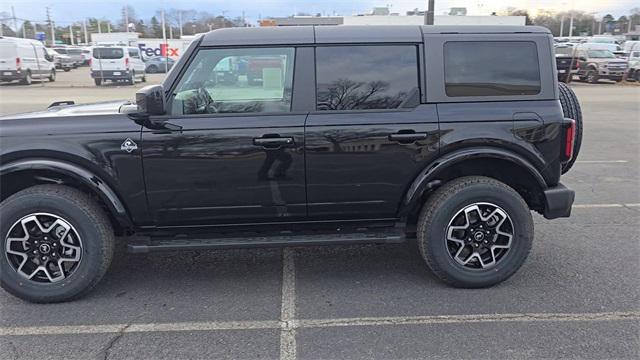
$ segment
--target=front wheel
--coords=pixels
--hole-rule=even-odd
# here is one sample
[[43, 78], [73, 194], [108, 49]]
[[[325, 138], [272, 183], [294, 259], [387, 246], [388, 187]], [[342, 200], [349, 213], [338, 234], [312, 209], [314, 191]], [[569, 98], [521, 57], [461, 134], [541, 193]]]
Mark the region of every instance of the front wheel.
[[587, 72], [586, 81], [593, 84], [598, 83], [599, 77], [599, 76], [595, 70], [590, 70]]
[[11, 196], [0, 204], [0, 234], [1, 248], [4, 253], [0, 258], [0, 286], [15, 296], [31, 302], [57, 302], [70, 300], [82, 296], [92, 289], [104, 275], [112, 259], [114, 246], [114, 233], [108, 218], [100, 206], [89, 196], [75, 189], [58, 185], [38, 185], [19, 192]]
[[100, 86], [102, 83], [102, 79], [98, 78], [94, 78], [94, 82], [96, 86]]
[[445, 184], [429, 197], [420, 214], [417, 231], [418, 243], [421, 253], [427, 264], [436, 276], [446, 283], [455, 287], [474, 288], [487, 287], [500, 283], [511, 276], [522, 266], [531, 248], [533, 237], [533, 220], [526, 202], [515, 190], [503, 183], [494, 179], [480, 176], [460, 178]]

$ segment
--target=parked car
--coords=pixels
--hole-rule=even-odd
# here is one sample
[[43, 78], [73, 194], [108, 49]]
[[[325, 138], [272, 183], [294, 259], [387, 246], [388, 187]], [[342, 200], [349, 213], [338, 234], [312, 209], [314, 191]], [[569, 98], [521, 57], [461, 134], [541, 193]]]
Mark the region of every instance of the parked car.
[[73, 60], [74, 64], [74, 68], [76, 68], [84, 63], [84, 58], [82, 54], [82, 50], [79, 48], [63, 46], [52, 47], [52, 49], [59, 54], [69, 56]]
[[17, 80], [21, 83], [27, 85], [31, 84], [33, 79], [43, 80], [47, 79], [52, 82], [56, 80], [56, 73], [54, 59], [48, 54], [46, 49], [41, 42], [34, 40], [0, 36], [0, 81], [9, 82]]
[[91, 65], [91, 76], [98, 87], [106, 81], [111, 81], [115, 82], [122, 81], [133, 85], [138, 78], [143, 82], [146, 82], [145, 69], [145, 64], [142, 60], [139, 49], [134, 47], [114, 46], [109, 46], [105, 47], [94, 47], [92, 52]]
[[61, 69], [66, 72], [70, 71], [71, 69], [75, 67], [75, 62], [67, 55], [63, 55], [56, 52], [49, 48], [45, 48], [47, 53], [53, 60], [56, 69]]
[[[569, 170], [578, 155], [582, 132], [580, 107], [572, 90], [555, 79], [551, 33], [543, 27], [387, 26], [342, 26], [336, 27], [224, 28], [196, 37], [162, 83], [138, 90], [135, 104], [121, 101], [85, 105], [55, 104], [48, 111], [5, 117], [0, 120], [0, 182], [2, 186], [0, 209], [0, 283], [9, 293], [29, 301], [52, 302], [74, 299], [90, 291], [105, 273], [113, 256], [117, 234], [132, 252], [245, 247], [417, 241], [420, 253], [435, 275], [452, 286], [474, 288], [491, 286], [507, 279], [521, 267], [531, 249], [534, 233], [533, 210], [550, 219], [570, 216], [575, 193], [561, 184], [561, 174]], [[216, 82], [216, 65], [228, 58], [262, 69], [253, 83], [242, 70], [234, 84]], [[94, 48], [94, 55], [104, 62], [125, 58], [130, 48]]]
[[579, 59], [575, 57], [575, 52], [573, 47], [567, 46], [565, 44], [555, 45], [555, 53], [556, 65], [558, 77], [558, 81], [565, 83], [568, 83], [572, 81], [574, 75], [578, 73], [580, 63]]
[[635, 80], [636, 82], [640, 82], [640, 50], [630, 52], [629, 59], [629, 69], [627, 77], [628, 80]]
[[172, 58], [160, 56], [156, 56], [158, 57], [153, 57], [149, 58], [145, 61], [146, 67], [145, 71], [148, 73], [164, 73], [169, 71], [173, 66], [176, 62]]
[[92, 49], [92, 47], [86, 47], [82, 48], [83, 65], [90, 65]]
[[595, 49], [584, 48], [581, 46], [577, 46], [575, 54], [580, 60], [578, 75], [580, 80], [592, 83], [596, 83], [601, 79], [608, 79], [618, 82], [622, 81], [628, 65], [627, 60], [616, 57], [611, 51], [603, 49], [599, 50]]

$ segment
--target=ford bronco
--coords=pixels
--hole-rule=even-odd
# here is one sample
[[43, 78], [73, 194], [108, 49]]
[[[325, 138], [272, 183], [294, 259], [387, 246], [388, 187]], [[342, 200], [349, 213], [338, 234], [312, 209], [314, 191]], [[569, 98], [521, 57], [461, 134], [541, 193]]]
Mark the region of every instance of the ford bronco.
[[[531, 248], [534, 235], [532, 210], [548, 218], [569, 217], [575, 193], [561, 184], [561, 174], [570, 169], [579, 149], [582, 130], [579, 103], [569, 87], [558, 83], [551, 32], [541, 27], [411, 26], [311, 27], [215, 29], [195, 39], [160, 85], [150, 85], [137, 92], [134, 103], [125, 101], [78, 105], [70, 101], [57, 102], [44, 111], [4, 117], [0, 121], [1, 240], [0, 279], [2, 287], [15, 296], [34, 302], [66, 301], [87, 294], [105, 274], [114, 255], [116, 241], [126, 242], [129, 251], [139, 253], [166, 250], [360, 243], [415, 241], [432, 273], [451, 286], [472, 288], [492, 286], [510, 277], [521, 267]], [[221, 80], [215, 69], [219, 63], [233, 64], [233, 75]]]

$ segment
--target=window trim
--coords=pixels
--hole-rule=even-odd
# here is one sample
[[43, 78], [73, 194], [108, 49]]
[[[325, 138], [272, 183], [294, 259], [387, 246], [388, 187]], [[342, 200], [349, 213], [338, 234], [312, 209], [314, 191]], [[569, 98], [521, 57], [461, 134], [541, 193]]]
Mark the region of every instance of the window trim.
[[[294, 111], [294, 94], [296, 83], [296, 69], [298, 65], [298, 49], [302, 46], [280, 45], [272, 45], [248, 46], [237, 45], [231, 46], [197, 46], [193, 52], [189, 54], [184, 54], [189, 56], [188, 61], [181, 68], [179, 72], [173, 81], [169, 89], [165, 89], [165, 114], [153, 118], [159, 119], [182, 119], [189, 118], [212, 117], [245, 116], [260, 116], [264, 115], [271, 116], [281, 115], [282, 116], [298, 114], [303, 114]], [[172, 97], [176, 95], [175, 91], [180, 82], [200, 51], [219, 50], [231, 50], [254, 49], [259, 49], [261, 48], [272, 49], [276, 48], [293, 49], [293, 62], [291, 78], [292, 93], [290, 107], [290, 111], [286, 112], [232, 112], [222, 113], [200, 114], [171, 114]], [[173, 66], [177, 65], [176, 61]]]
[[[423, 88], [423, 70], [421, 70], [421, 65], [424, 64], [424, 59], [420, 52], [422, 43], [408, 42], [366, 42], [362, 43], [327, 43], [317, 44], [314, 46], [314, 74], [315, 82], [314, 86], [315, 98], [313, 109], [308, 113], [313, 114], [330, 114], [353, 113], [397, 112], [413, 111], [418, 106], [424, 103], [425, 96], [425, 91]], [[418, 104], [414, 107], [406, 107], [375, 109], [352, 109], [330, 110], [318, 110], [318, 78], [317, 53], [315, 49], [326, 47], [353, 47], [356, 46], [365, 46], [369, 47], [380, 46], [413, 46], [416, 51], [417, 78], [416, 79], [418, 87]]]
[[[507, 40], [499, 41], [489, 40], [467, 41], [463, 40], [453, 41], [445, 41], [443, 44], [443, 66], [444, 88], [444, 92], [447, 97], [452, 98], [484, 97], [509, 97], [513, 96], [526, 97], [536, 96], [541, 94], [543, 89], [542, 82], [542, 75], [540, 67], [540, 56], [536, 42], [529, 40], [517, 40]], [[447, 67], [446, 48], [448, 44], [453, 43], [506, 43], [504, 42], [517, 43], [528, 43], [532, 45], [536, 55], [537, 68], [538, 82], [539, 86], [537, 92], [533, 94], [525, 94], [487, 95], [459, 95], [461, 96], [450, 95], [447, 89]]]

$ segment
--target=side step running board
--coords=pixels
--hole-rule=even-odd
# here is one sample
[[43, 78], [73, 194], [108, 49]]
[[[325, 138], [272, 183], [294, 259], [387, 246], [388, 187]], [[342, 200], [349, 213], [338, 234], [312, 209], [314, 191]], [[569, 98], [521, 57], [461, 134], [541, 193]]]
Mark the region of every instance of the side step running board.
[[250, 237], [236, 237], [201, 239], [172, 239], [136, 238], [129, 242], [128, 247], [128, 251], [132, 253], [145, 253], [159, 251], [190, 250], [237, 248], [317, 245], [355, 244], [360, 243], [398, 243], [402, 242], [406, 239], [398, 230], [378, 233], [355, 233], [337, 234], [333, 233], [325, 234], [278, 236]]

